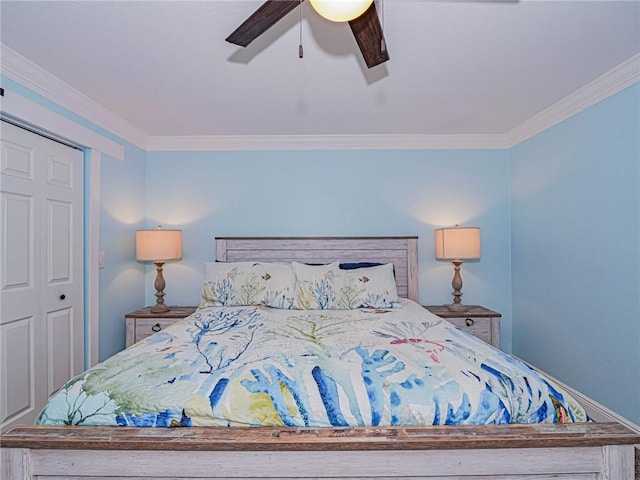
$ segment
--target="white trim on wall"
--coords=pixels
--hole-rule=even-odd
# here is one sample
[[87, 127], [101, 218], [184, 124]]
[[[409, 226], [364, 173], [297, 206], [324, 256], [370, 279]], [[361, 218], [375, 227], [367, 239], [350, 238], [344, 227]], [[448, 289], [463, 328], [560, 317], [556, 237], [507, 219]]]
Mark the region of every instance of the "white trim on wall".
[[10, 90], [5, 89], [5, 94], [0, 99], [0, 111], [8, 117], [22, 122], [26, 125], [47, 133], [81, 147], [94, 149], [119, 160], [124, 160], [124, 146], [113, 141], [66, 118]]
[[418, 149], [509, 149], [568, 118], [640, 81], [640, 54], [636, 55], [508, 132], [501, 134], [460, 134], [438, 135], [403, 134], [395, 135], [267, 135], [158, 136], [150, 136], [133, 126], [104, 107], [3, 44], [1, 44], [0, 66], [3, 74], [39, 94], [147, 151], [239, 151], [262, 150], [353, 150]]
[[439, 149], [503, 149], [508, 147], [508, 136], [499, 134], [481, 134], [473, 135], [453, 134], [449, 135], [393, 134], [382, 134], [378, 135], [220, 135], [204, 136], [176, 136], [150, 137], [146, 151], [222, 151], [325, 150], [366, 150]]
[[89, 286], [89, 305], [87, 310], [89, 314], [88, 333], [87, 337], [89, 341], [88, 357], [89, 367], [99, 363], [99, 277], [100, 215], [101, 183], [100, 178], [102, 156], [98, 150], [90, 150], [90, 164], [88, 197], [85, 202], [88, 213], [89, 225], [84, 224], [88, 242], [90, 267], [86, 270], [89, 278], [85, 279]]
[[88, 286], [87, 296], [89, 319], [87, 326], [89, 332], [88, 359], [89, 365], [93, 365], [98, 362], [99, 348], [98, 336], [99, 328], [99, 223], [100, 201], [100, 164], [103, 153], [118, 160], [124, 160], [124, 147], [35, 103], [28, 99], [5, 89], [5, 96], [0, 98], [0, 111], [2, 115], [42, 132], [67, 140], [71, 144], [90, 150], [90, 170], [89, 189], [90, 195], [85, 204], [89, 210], [88, 223], [84, 227], [88, 237], [89, 260], [88, 277], [85, 281]]
[[0, 43], [0, 66], [2, 74], [74, 113], [128, 141], [144, 150], [148, 140], [148, 135], [135, 127], [100, 104], [5, 45]]

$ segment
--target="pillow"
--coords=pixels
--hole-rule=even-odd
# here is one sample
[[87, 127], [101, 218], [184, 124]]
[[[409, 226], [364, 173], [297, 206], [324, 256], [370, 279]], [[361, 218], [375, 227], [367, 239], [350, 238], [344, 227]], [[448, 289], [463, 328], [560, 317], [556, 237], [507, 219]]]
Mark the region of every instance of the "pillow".
[[[376, 266], [368, 267], [364, 267], [348, 270], [343, 270], [342, 275], [344, 278], [342, 282], [342, 291], [347, 293], [355, 289], [359, 292], [354, 301], [358, 305], [350, 308], [393, 308], [394, 304], [398, 299], [397, 288], [395, 278], [395, 272], [393, 262]], [[350, 296], [345, 296], [342, 304], [348, 304], [347, 299]]]
[[348, 263], [340, 263], [339, 268], [345, 270], [349, 270], [379, 266], [384, 264], [377, 262], [350, 262]]
[[336, 309], [334, 279], [340, 275], [339, 262], [337, 261], [330, 264], [322, 265], [309, 265], [296, 262], [292, 262], [292, 267], [296, 280], [293, 308], [305, 310], [330, 309]]
[[217, 306], [237, 306], [264, 305], [275, 308], [287, 309], [292, 307], [295, 288], [295, 278], [291, 264], [286, 264], [251, 262], [243, 262], [229, 263], [218, 262], [204, 264], [204, 283], [202, 291], [202, 302], [200, 306], [212, 305]]
[[393, 308], [393, 303], [398, 300], [393, 264], [384, 264], [372, 267], [362, 267], [350, 270], [341, 269], [338, 261], [328, 265], [312, 266], [293, 262], [292, 266], [296, 277], [296, 286], [293, 306], [297, 309], [351, 309], [367, 307], [374, 308]]
[[[371, 267], [384, 265], [383, 263], [377, 262], [349, 262], [347, 263], [340, 263], [340, 269], [345, 270], [351, 270]], [[395, 277], [395, 265], [391, 264], [393, 267], [394, 279]]]

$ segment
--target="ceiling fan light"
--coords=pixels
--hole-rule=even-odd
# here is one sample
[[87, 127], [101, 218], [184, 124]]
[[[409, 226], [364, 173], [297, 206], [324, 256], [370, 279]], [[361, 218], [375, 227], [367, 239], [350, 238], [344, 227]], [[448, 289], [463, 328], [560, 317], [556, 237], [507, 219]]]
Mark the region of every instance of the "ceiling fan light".
[[336, 22], [346, 22], [359, 17], [367, 10], [374, 0], [310, 0], [311, 5], [320, 15], [329, 20]]

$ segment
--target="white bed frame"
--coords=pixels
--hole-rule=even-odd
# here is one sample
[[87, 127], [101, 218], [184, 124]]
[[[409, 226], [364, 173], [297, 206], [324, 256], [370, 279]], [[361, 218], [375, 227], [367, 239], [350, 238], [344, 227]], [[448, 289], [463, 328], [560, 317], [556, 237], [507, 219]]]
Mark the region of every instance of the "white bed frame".
[[[106, 478], [221, 479], [277, 478], [284, 479], [349, 479], [552, 480], [634, 480], [634, 444], [640, 444], [640, 436], [606, 411], [587, 398], [579, 395], [598, 421], [584, 424], [500, 425], [494, 426], [343, 428], [205, 428], [63, 427], [17, 426], [0, 437], [2, 459], [1, 476], [2, 480]], [[296, 261], [318, 263], [339, 260], [344, 262], [373, 261], [394, 263], [400, 295], [418, 301], [417, 237], [328, 238], [216, 238], [216, 259], [222, 261]]]

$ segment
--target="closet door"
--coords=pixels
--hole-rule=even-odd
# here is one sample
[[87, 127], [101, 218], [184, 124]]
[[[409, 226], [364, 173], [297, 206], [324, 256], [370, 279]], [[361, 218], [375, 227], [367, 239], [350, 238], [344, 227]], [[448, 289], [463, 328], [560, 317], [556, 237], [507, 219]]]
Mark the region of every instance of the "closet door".
[[32, 424], [48, 397], [73, 375], [81, 372], [84, 366], [83, 277], [83, 159], [82, 152], [2, 121], [0, 157], [0, 427], [3, 431], [15, 424]]

